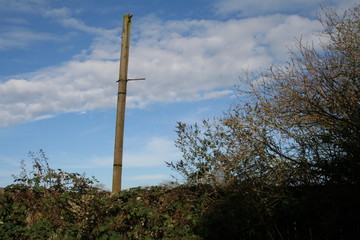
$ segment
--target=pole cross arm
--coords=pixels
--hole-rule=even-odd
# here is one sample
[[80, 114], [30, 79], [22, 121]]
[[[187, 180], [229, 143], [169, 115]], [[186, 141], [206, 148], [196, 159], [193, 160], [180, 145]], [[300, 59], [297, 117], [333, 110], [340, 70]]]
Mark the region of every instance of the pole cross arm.
[[115, 82], [125, 81], [129, 81], [140, 80], [147, 80], [144, 78], [136, 78], [134, 79], [126, 79], [124, 80], [120, 79]]

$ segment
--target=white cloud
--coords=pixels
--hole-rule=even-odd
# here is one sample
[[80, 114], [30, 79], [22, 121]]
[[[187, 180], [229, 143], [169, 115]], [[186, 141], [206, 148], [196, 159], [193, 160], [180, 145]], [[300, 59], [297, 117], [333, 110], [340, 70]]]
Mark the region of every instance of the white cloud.
[[7, 50], [13, 48], [23, 48], [28, 47], [31, 43], [35, 42], [44, 41], [58, 41], [59, 39], [60, 38], [52, 34], [39, 32], [29, 31], [31, 30], [21, 27], [16, 27], [18, 28], [14, 28], [6, 30], [1, 32], [0, 39], [0, 51]]
[[[124, 147], [123, 160], [123, 167], [125, 168], [142, 167], [146, 168], [150, 167], [165, 166], [165, 161], [169, 162], [177, 160], [181, 158], [180, 154], [178, 150], [175, 146], [173, 140], [167, 137], [163, 136], [152, 136], [152, 137], [144, 139], [137, 143], [136, 147], [126, 146]], [[100, 157], [98, 156], [93, 158], [85, 160], [82, 163], [74, 165], [70, 164], [65, 167], [68, 169], [93, 169], [105, 167], [107, 168], [113, 165], [113, 156], [104, 156]], [[125, 139], [125, 143], [127, 141], [132, 141], [129, 139]]]
[[299, 14], [313, 16], [318, 12], [320, 4], [321, 5], [333, 8], [348, 8], [353, 7], [356, 2], [355, 0], [291, 0], [248, 0], [219, 0], [215, 5], [215, 10], [219, 15], [223, 15], [234, 14], [244, 17], [254, 16], [266, 14], [286, 13]]
[[1, 117], [0, 124], [4, 126], [33, 120], [37, 118], [63, 112], [85, 111], [90, 109], [107, 108], [115, 106], [116, 99], [114, 95], [116, 84], [114, 79], [116, 62], [90, 60], [85, 62], [75, 61], [71, 61], [59, 67], [44, 69], [28, 76], [28, 80], [20, 79], [12, 79], [0, 84], [0, 113]]
[[56, 8], [48, 9], [44, 10], [42, 14], [47, 17], [58, 19], [63, 19], [70, 18], [71, 16], [71, 10], [65, 7], [61, 7], [63, 8]]
[[[64, 27], [70, 29], [91, 34], [102, 35], [102, 37], [109, 37], [108, 30], [96, 27], [89, 26], [83, 21], [73, 17], [74, 10], [65, 7], [59, 8], [50, 8], [47, 1], [41, 0], [25, 0], [21, 1], [17, 0], [10, 1], [4, 0], [0, 0], [0, 15], [2, 11], [8, 15], [12, 12], [20, 15], [20, 17], [16, 18], [9, 16], [2, 19], [3, 25], [0, 29], [0, 51], [16, 48], [25, 48], [31, 46], [34, 42], [45, 41], [57, 41], [66, 39], [73, 33], [66, 35], [60, 35], [56, 33], [41, 32], [33, 30], [29, 21], [25, 20], [26, 16], [34, 14], [44, 17], [45, 21], [53, 20], [52, 22], [58, 23]], [[111, 33], [114, 30], [110, 30]]]
[[210, 92], [204, 94], [203, 97], [204, 100], [211, 99], [219, 98], [225, 96], [230, 95], [234, 93], [232, 90], [222, 90], [218, 91], [214, 91]]
[[290, 44], [295, 38], [293, 29], [301, 27], [302, 32], [295, 33], [299, 38], [301, 34], [309, 40], [312, 33], [321, 27], [316, 21], [311, 21], [305, 18], [281, 15], [270, 16], [240, 20], [218, 21], [177, 21], [167, 22], [160, 24], [156, 21], [144, 25], [145, 30], [141, 29], [137, 35], [137, 41], [130, 55], [130, 73], [138, 77], [147, 77], [148, 81], [131, 85], [130, 92], [140, 94], [144, 102], [166, 102], [195, 100], [204, 98], [203, 94], [207, 94], [219, 88], [232, 87], [244, 69], [254, 70], [260, 67], [266, 67], [275, 62], [282, 62], [286, 57], [286, 44]]
[[97, 34], [101, 34], [106, 30], [104, 30], [100, 28], [92, 27], [87, 25], [82, 21], [73, 17], [72, 18], [72, 13], [70, 9], [63, 7], [62, 8], [46, 9], [43, 10], [42, 14], [46, 17], [54, 19], [59, 23], [66, 27], [71, 28], [85, 32], [90, 33]]
[[194, 109], [187, 114], [178, 119], [179, 122], [182, 122], [188, 124], [193, 124], [197, 122], [201, 122], [202, 120], [207, 118], [208, 117], [204, 117], [210, 112], [211, 108], [209, 107], [199, 107], [201, 108]]
[[152, 137], [147, 141], [145, 146], [139, 151], [124, 151], [124, 158], [123, 167], [145, 167], [164, 166], [165, 162], [169, 162], [180, 159], [179, 151], [175, 148], [173, 140], [169, 139], [166, 137]]
[[0, 11], [9, 12], [31, 13], [35, 13], [40, 9], [38, 8], [42, 8], [50, 1], [44, 0], [0, 0]]
[[[173, 21], [161, 22], [156, 19], [141, 19], [138, 26], [133, 26], [132, 44], [130, 50], [129, 78], [146, 77], [146, 81], [128, 83], [128, 107], [143, 107], [149, 104], [159, 102], [190, 101], [214, 98], [232, 93], [225, 88], [231, 88], [246, 68], [250, 71], [269, 66], [273, 63], [280, 63], [286, 59], [286, 45], [291, 43], [296, 36], [311, 40], [316, 38], [311, 34], [320, 29], [320, 25], [316, 22], [299, 16], [274, 15], [270, 16], [238, 20], [220, 21], [199, 20], [189, 21]], [[47, 118], [59, 113], [70, 112], [82, 112], [97, 109], [115, 107], [117, 87], [116, 81], [118, 76], [120, 44], [120, 29], [105, 30], [89, 27], [80, 21], [77, 28], [89, 32], [102, 32], [96, 35], [90, 48], [59, 66], [42, 69], [32, 73], [13, 77], [7, 81], [0, 83], [0, 126], [7, 126], [32, 120]], [[65, 19], [69, 14], [67, 9], [58, 9], [54, 15], [60, 19]]]

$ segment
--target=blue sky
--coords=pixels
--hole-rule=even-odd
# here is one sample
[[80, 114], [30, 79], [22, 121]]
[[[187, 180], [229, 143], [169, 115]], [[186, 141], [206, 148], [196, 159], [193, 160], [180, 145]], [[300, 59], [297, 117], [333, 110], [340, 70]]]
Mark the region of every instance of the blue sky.
[[316, 19], [322, 5], [341, 10], [355, 6], [355, 0], [163, 0], [0, 0], [0, 187], [13, 183], [12, 175], [20, 172], [19, 163], [22, 158], [31, 166], [27, 153], [44, 149], [49, 159], [50, 166], [72, 172], [84, 173], [88, 176], [95, 176], [106, 188], [111, 189], [117, 89], [122, 22], [123, 14], [132, 14], [129, 78], [145, 77], [146, 81], [128, 82], [124, 148], [123, 188], [158, 184], [172, 179], [170, 175], [174, 174], [163, 161], [175, 161], [181, 159], [181, 154], [174, 146], [176, 121], [194, 123], [203, 119], [219, 115], [235, 100], [233, 88], [245, 70], [252, 71], [265, 69], [272, 64], [282, 64], [287, 58], [287, 53], [295, 39], [318, 43], [321, 26]]

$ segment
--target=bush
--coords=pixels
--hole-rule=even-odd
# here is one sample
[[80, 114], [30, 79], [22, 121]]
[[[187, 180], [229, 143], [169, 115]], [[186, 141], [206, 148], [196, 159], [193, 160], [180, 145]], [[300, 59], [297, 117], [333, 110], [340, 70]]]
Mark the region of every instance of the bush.
[[[137, 239], [191, 239], [195, 240], [208, 239], [245, 239], [249, 240], [272, 239], [359, 239], [360, 219], [360, 197], [359, 186], [349, 185], [334, 185], [291, 187], [287, 188], [275, 187], [259, 181], [243, 180], [221, 185], [203, 184], [190, 184], [173, 187], [157, 186], [124, 190], [120, 193], [112, 195], [93, 186], [94, 181], [78, 174], [65, 173], [60, 170], [54, 171], [49, 168], [42, 173], [56, 172], [66, 179], [71, 176], [71, 181], [45, 185], [43, 181], [48, 174], [40, 176], [36, 175], [36, 180], [24, 176], [35, 176], [34, 174], [22, 174], [21, 183], [8, 186], [0, 197], [0, 233], [1, 239]], [[34, 166], [39, 168], [38, 157]], [[40, 169], [31, 171], [37, 174]]]
[[95, 187], [96, 179], [90, 179], [81, 174], [64, 172], [60, 169], [56, 170], [50, 168], [44, 151], [40, 150], [37, 154], [32, 152], [29, 155], [33, 162], [31, 171], [27, 172], [25, 162], [22, 162], [20, 175], [15, 177], [15, 184], [6, 187], [3, 194], [0, 198], [0, 233], [1, 239], [202, 239], [194, 233], [197, 226], [198, 220], [203, 208], [201, 204], [206, 205], [208, 191], [202, 186], [180, 186], [173, 188], [164, 186], [145, 188], [137, 188], [125, 190], [118, 194], [112, 195]]

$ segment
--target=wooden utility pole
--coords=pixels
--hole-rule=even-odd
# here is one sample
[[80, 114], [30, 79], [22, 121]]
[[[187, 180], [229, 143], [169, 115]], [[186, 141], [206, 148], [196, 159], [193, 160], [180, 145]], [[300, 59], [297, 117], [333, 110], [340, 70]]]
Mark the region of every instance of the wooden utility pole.
[[113, 172], [113, 176], [112, 193], [117, 193], [121, 191], [122, 168], [123, 156], [123, 147], [124, 131], [125, 111], [126, 101], [128, 66], [129, 49], [130, 41], [130, 35], [131, 19], [132, 15], [127, 14], [123, 16], [122, 42], [121, 45], [120, 68], [118, 84], [118, 89], [117, 112], [116, 123], [115, 138], [114, 157]]
[[116, 123], [115, 138], [114, 159], [113, 172], [113, 176], [112, 193], [117, 193], [121, 191], [122, 170], [123, 154], [124, 126], [125, 116], [126, 97], [127, 87], [127, 81], [132, 80], [146, 80], [144, 79], [128, 79], [128, 63], [129, 53], [130, 37], [130, 33], [131, 21], [132, 15], [127, 14], [123, 16], [122, 42], [121, 46], [120, 67], [118, 90], [117, 111]]

